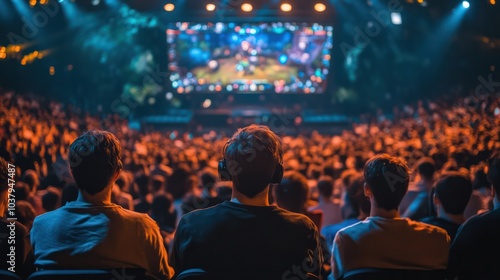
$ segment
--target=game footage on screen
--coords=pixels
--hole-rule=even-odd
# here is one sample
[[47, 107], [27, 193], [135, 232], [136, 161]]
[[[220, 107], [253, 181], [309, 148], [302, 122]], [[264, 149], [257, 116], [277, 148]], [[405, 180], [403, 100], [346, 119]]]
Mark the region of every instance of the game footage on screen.
[[171, 25], [167, 32], [167, 37], [169, 60], [170, 80], [175, 91], [179, 93], [214, 92], [257, 93], [271, 92], [280, 93], [303, 93], [307, 94], [322, 93], [325, 89], [330, 65], [333, 31], [333, 27], [316, 24], [277, 23], [247, 24], [225, 23], [179, 23]]

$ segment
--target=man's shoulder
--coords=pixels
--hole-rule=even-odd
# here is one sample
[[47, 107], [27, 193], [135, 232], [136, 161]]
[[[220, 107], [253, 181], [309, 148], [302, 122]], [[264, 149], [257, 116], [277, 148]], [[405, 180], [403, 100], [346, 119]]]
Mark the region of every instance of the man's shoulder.
[[[226, 222], [232, 219], [238, 219], [239, 217], [238, 213], [242, 213], [242, 208], [238, 209], [239, 205], [233, 205], [232, 202], [225, 201], [225, 202], [203, 209], [197, 209], [186, 214], [181, 218], [181, 222], [185, 225], [189, 224], [196, 225], [199, 223], [207, 224], [205, 223], [215, 224], [219, 222]], [[277, 227], [280, 223], [299, 227], [314, 228], [315, 226], [312, 220], [305, 215], [288, 211], [278, 207], [273, 207], [269, 209], [259, 209], [267, 212], [263, 212], [268, 220], [272, 219]], [[250, 211], [255, 210], [258, 212], [260, 210], [252, 207]]]
[[440, 227], [430, 224], [423, 222], [407, 219], [409, 224], [415, 231], [420, 232], [427, 234], [438, 235], [447, 235], [447, 234], [446, 230]]
[[[441, 238], [446, 238], [447, 234], [446, 230], [436, 226], [429, 224], [405, 218], [406, 219], [399, 219], [397, 223], [400, 223], [397, 228], [403, 235], [404, 232], [417, 235], [421, 234], [427, 238], [434, 236]], [[345, 227], [338, 232], [345, 235], [359, 235], [363, 233], [371, 234], [369, 233], [374, 231], [374, 229], [380, 229], [377, 231], [382, 231], [386, 228], [389, 229], [392, 227], [376, 226], [371, 224], [380, 222], [371, 218], [369, 218], [362, 221], [356, 223], [352, 225]]]
[[485, 229], [484, 225], [485, 226], [489, 229], [494, 228], [498, 229], [499, 232], [500, 230], [500, 208], [498, 209], [497, 209], [482, 213], [472, 217], [467, 220], [462, 226], [462, 228], [469, 228], [474, 231], [479, 232], [482, 230], [480, 229]]

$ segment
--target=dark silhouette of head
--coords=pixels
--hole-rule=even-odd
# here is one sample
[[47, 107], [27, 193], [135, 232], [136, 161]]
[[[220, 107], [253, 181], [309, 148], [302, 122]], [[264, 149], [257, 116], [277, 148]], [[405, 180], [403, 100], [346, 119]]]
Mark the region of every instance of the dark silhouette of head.
[[306, 209], [306, 203], [308, 199], [308, 190], [307, 179], [304, 175], [297, 171], [292, 170], [286, 171], [280, 184], [274, 187], [274, 197], [278, 206], [287, 210], [298, 213], [304, 213]]
[[433, 179], [435, 171], [435, 164], [433, 159], [429, 157], [423, 157], [418, 163], [417, 168], [419, 175], [423, 178], [421, 179], [429, 180], [429, 181]]
[[113, 182], [117, 174], [122, 167], [121, 158], [121, 147], [117, 138], [110, 132], [98, 130], [90, 130], [79, 137], [71, 144], [69, 154], [70, 167], [77, 186], [80, 190], [92, 195], [94, 195], [102, 191]]
[[334, 181], [332, 177], [330, 176], [326, 175], [320, 177], [318, 182], [317, 185], [318, 191], [321, 196], [328, 199], [329, 198], [332, 196], [333, 192], [334, 185]]
[[258, 125], [254, 124], [246, 127], [241, 128], [229, 139], [223, 152], [227, 168], [235, 189], [240, 193], [250, 198], [254, 197], [265, 190], [277, 174], [282, 174], [283, 168], [282, 162], [283, 158], [282, 144], [280, 138], [266, 126]]
[[345, 204], [351, 207], [352, 212], [351, 212], [349, 217], [345, 218], [356, 218], [360, 216], [361, 212], [369, 216], [371, 204], [369, 199], [365, 196], [363, 188], [364, 182], [364, 178], [362, 174], [357, 175], [353, 175], [348, 185], [347, 184], [345, 199]]
[[377, 206], [388, 211], [393, 210], [397, 210], [402, 199], [408, 190], [409, 178], [409, 169], [406, 163], [403, 159], [391, 156], [387, 154], [380, 154], [373, 157], [366, 162], [364, 170], [364, 176], [367, 187], [371, 190], [372, 193]]
[[463, 214], [472, 194], [472, 184], [471, 180], [469, 176], [461, 172], [457, 171], [449, 171], [444, 173], [435, 184], [435, 195], [442, 205], [445, 212], [451, 214], [459, 215]]

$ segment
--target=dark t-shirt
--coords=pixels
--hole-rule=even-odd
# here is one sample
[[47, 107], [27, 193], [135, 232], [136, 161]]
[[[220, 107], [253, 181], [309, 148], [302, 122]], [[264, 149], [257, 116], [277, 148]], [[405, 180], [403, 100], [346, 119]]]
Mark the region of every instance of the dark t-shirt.
[[188, 268], [201, 268], [222, 279], [257, 279], [261, 280], [272, 279], [305, 279], [304, 275], [308, 272], [318, 275], [323, 262], [323, 258], [318, 229], [310, 219], [303, 215], [290, 212], [275, 206], [250, 206], [226, 201], [218, 205], [207, 209], [194, 211], [184, 216], [179, 223], [174, 241], [171, 257], [171, 263], [177, 274]]
[[469, 279], [475, 280], [492, 279], [500, 279], [500, 271], [499, 267], [500, 261], [500, 208], [471, 218], [464, 223], [460, 228], [450, 249], [450, 257], [448, 267], [453, 276], [458, 276], [458, 280]]
[[460, 224], [458, 224], [436, 217], [428, 217], [423, 219], [422, 218], [421, 222], [437, 226], [441, 228], [445, 229], [450, 237], [451, 241], [453, 241], [460, 226]]
[[[14, 222], [14, 227], [8, 226], [12, 223], [3, 218], [0, 218], [0, 270], [9, 270], [24, 278], [34, 271], [33, 260], [33, 252], [30, 243], [28, 230], [19, 222]], [[15, 233], [15, 237], [12, 239], [8, 238]], [[10, 251], [13, 246], [14, 252]], [[11, 228], [15, 229], [11, 232]]]
[[183, 200], [181, 207], [182, 213], [183, 215], [195, 210], [199, 209], [203, 209], [214, 206], [224, 201], [220, 198], [216, 197], [200, 197], [193, 195], [189, 196]]

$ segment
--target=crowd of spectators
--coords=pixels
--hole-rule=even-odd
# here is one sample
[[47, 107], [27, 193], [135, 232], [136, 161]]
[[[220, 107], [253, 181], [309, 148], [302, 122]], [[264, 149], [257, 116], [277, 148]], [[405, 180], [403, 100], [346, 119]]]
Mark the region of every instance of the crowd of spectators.
[[[290, 211], [307, 215], [321, 231], [327, 258], [331, 252], [335, 235], [343, 228], [365, 219], [370, 213], [370, 201], [365, 198], [363, 168], [369, 159], [383, 152], [402, 159], [409, 165], [410, 183], [409, 190], [398, 207], [402, 216], [442, 227], [453, 240], [460, 225], [470, 218], [493, 209], [492, 193], [487, 177], [487, 161], [493, 151], [500, 149], [500, 100], [489, 96], [472, 108], [459, 99], [454, 105], [428, 101], [404, 107], [392, 116], [381, 114], [364, 122], [354, 123], [352, 128], [337, 135], [324, 135], [317, 131], [307, 135], [290, 136], [277, 134], [282, 138], [284, 175], [283, 180], [270, 191], [269, 202]], [[159, 226], [167, 253], [171, 251], [176, 228], [182, 217], [191, 211], [216, 205], [231, 198], [232, 187], [230, 183], [219, 181], [217, 170], [224, 146], [229, 138], [223, 133], [211, 132], [194, 136], [188, 133], [153, 131], [140, 131], [130, 128], [127, 121], [115, 115], [92, 116], [75, 107], [33, 97], [20, 96], [10, 92], [0, 94], [0, 156], [16, 166], [16, 217], [29, 231], [36, 217], [77, 199], [78, 190], [70, 170], [69, 147], [83, 133], [92, 129], [103, 129], [115, 135], [122, 146], [122, 169], [114, 184], [111, 200], [125, 209], [148, 214]], [[325, 275], [330, 273], [327, 267]]]

